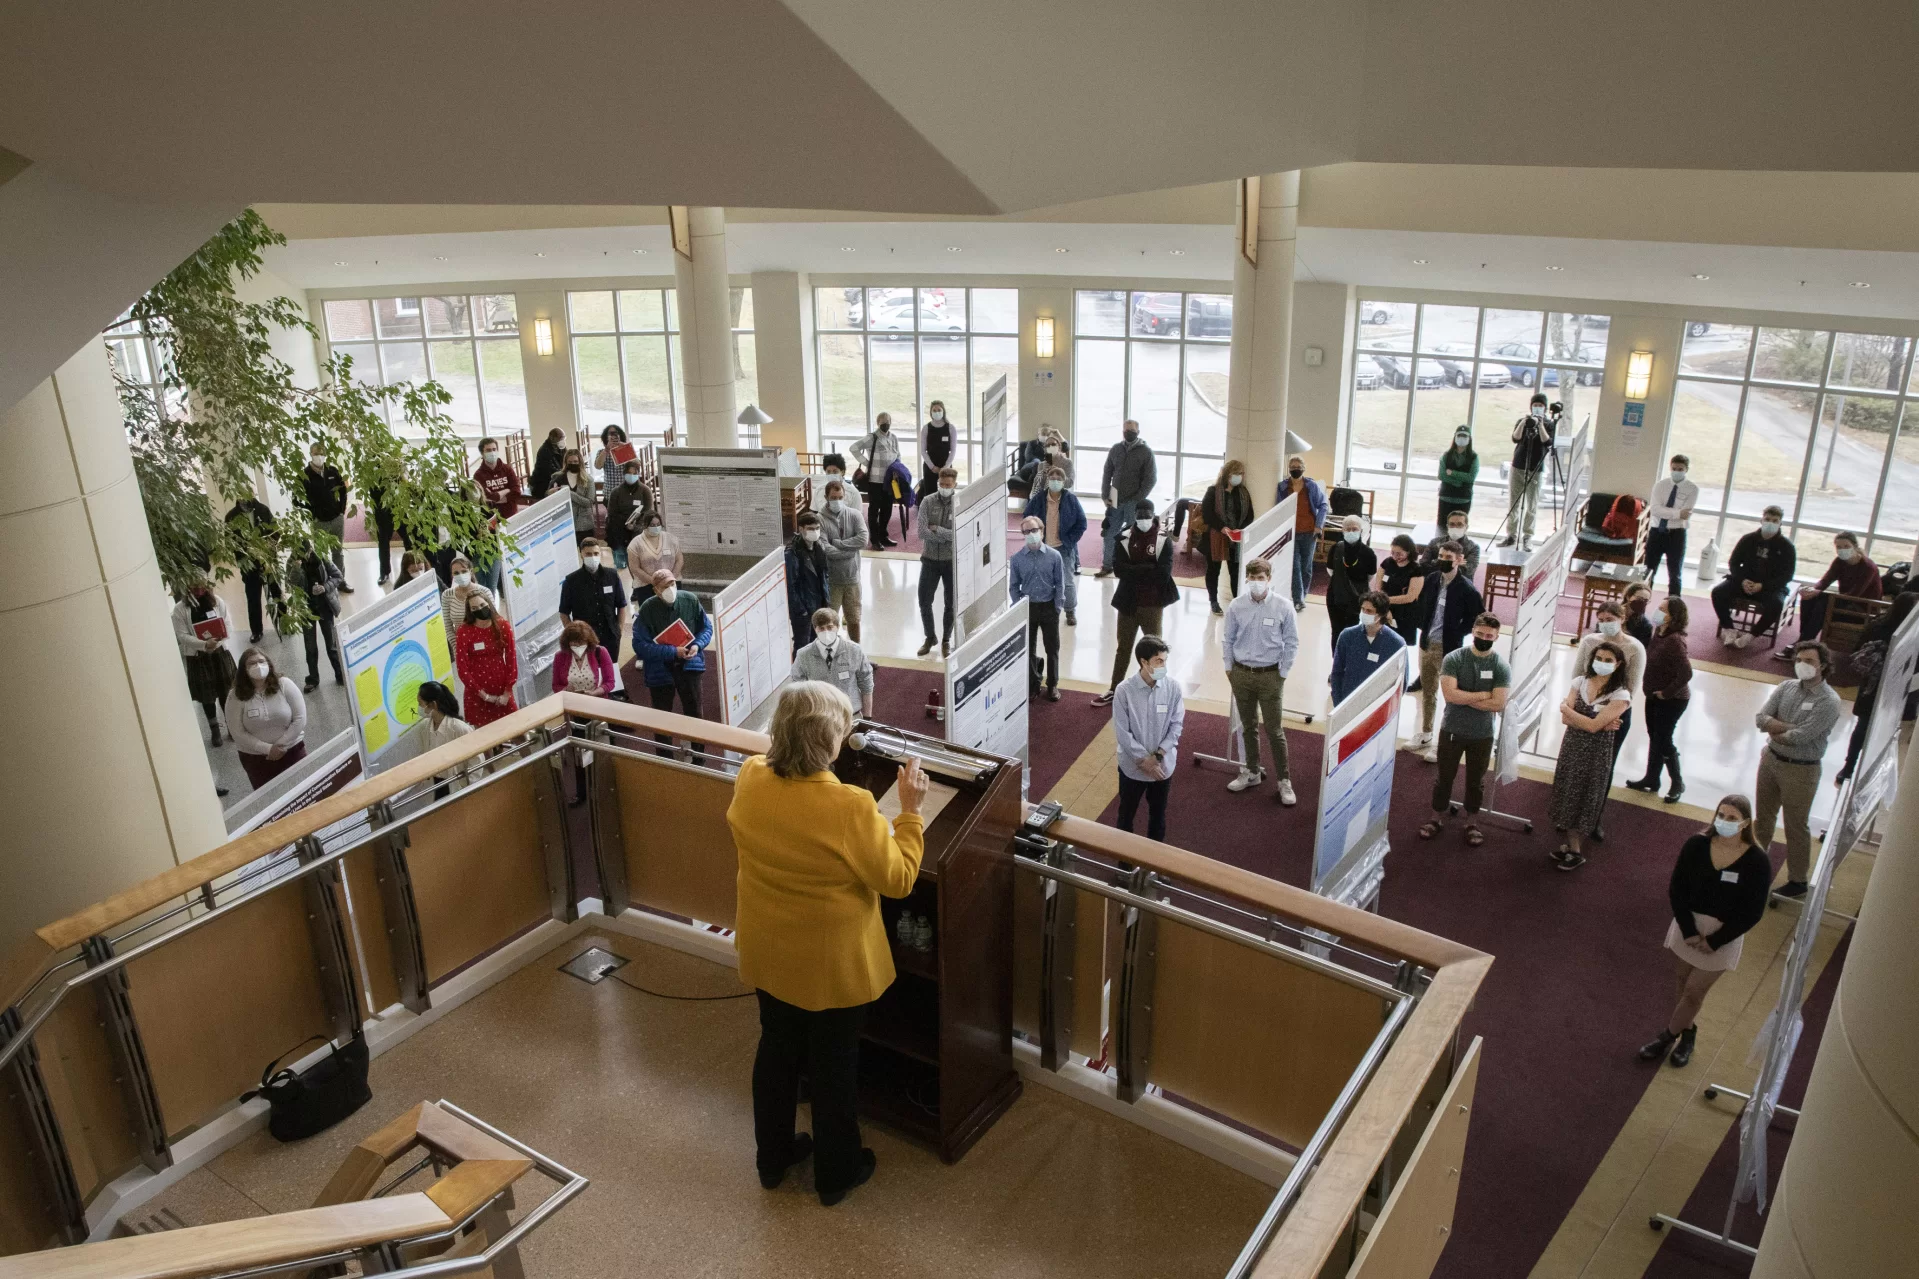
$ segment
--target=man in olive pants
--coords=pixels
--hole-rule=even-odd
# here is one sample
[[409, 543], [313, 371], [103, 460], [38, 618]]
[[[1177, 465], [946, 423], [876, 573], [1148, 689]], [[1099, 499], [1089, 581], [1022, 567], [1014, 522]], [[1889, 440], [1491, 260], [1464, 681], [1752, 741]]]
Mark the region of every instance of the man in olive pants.
[[1832, 728], [1836, 725], [1844, 704], [1825, 678], [1831, 666], [1831, 651], [1820, 641], [1803, 641], [1792, 648], [1796, 678], [1777, 684], [1756, 717], [1756, 726], [1770, 738], [1759, 761], [1754, 794], [1753, 835], [1761, 850], [1770, 848], [1780, 810], [1784, 809], [1787, 850], [1787, 882], [1775, 891], [1781, 896], [1800, 897], [1807, 892], [1811, 861], [1810, 810], [1818, 792], [1824, 754]]
[[1244, 757], [1239, 774], [1227, 787], [1235, 793], [1259, 785], [1265, 776], [1260, 766], [1259, 734], [1262, 719], [1274, 759], [1278, 801], [1289, 806], [1297, 801], [1289, 776], [1289, 759], [1282, 721], [1284, 679], [1290, 672], [1298, 647], [1296, 614], [1289, 599], [1271, 589], [1271, 564], [1258, 557], [1246, 565], [1247, 592], [1234, 598], [1226, 611], [1221, 634], [1222, 651], [1243, 734]]

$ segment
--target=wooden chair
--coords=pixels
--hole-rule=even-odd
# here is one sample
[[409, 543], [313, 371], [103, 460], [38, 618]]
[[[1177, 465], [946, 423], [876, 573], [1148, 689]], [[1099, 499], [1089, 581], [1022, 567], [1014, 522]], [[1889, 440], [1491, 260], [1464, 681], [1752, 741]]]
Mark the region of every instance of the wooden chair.
[[1857, 647], [1866, 628], [1872, 623], [1890, 610], [1891, 603], [1885, 599], [1869, 600], [1838, 594], [1831, 594], [1827, 597], [1827, 614], [1821, 637], [1833, 653], [1847, 653]]
[[1743, 598], [1735, 600], [1728, 610], [1733, 621], [1735, 630], [1751, 635], [1756, 640], [1770, 637], [1776, 648], [1785, 632], [1785, 628], [1797, 618], [1799, 597], [1796, 589], [1789, 589], [1784, 605], [1771, 625], [1763, 629], [1759, 627], [1760, 609]]

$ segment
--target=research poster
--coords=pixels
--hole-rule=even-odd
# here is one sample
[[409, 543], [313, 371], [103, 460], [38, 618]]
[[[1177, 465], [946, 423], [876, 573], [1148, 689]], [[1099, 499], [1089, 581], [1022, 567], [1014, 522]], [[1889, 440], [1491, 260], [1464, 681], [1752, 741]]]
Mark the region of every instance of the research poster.
[[981, 396], [982, 452], [980, 469], [976, 474], [985, 475], [1007, 464], [1008, 402], [1008, 384], [1006, 376], [1002, 375]]
[[991, 620], [957, 647], [945, 662], [946, 738], [955, 744], [1027, 761], [1030, 666], [1028, 651], [1028, 601], [1023, 599]]
[[1407, 650], [1401, 649], [1334, 709], [1327, 722], [1311, 890], [1350, 905], [1366, 907], [1376, 899], [1389, 842], [1388, 823], [1396, 758], [1397, 729]]
[[551, 664], [564, 624], [558, 611], [563, 580], [581, 566], [572, 525], [570, 494], [563, 490], [517, 513], [503, 526], [519, 546], [505, 558], [501, 581], [505, 614], [514, 632], [521, 673], [521, 704], [526, 704], [526, 694]]
[[1246, 563], [1255, 558], [1267, 559], [1272, 565], [1272, 578], [1276, 588], [1290, 593], [1293, 570], [1293, 556], [1297, 553], [1313, 554], [1313, 546], [1300, 547], [1295, 534], [1296, 514], [1299, 495], [1295, 493], [1287, 495], [1268, 510], [1255, 518], [1243, 532], [1241, 546], [1242, 574]]
[[1508, 660], [1511, 679], [1506, 710], [1501, 714], [1495, 771], [1502, 785], [1518, 780], [1520, 754], [1540, 725], [1546, 705], [1551, 701], [1551, 653], [1558, 600], [1565, 583], [1573, 525], [1564, 525], [1531, 554], [1522, 568], [1516, 617]]
[[1008, 491], [1003, 464], [996, 464], [980, 479], [959, 492], [955, 498], [954, 577], [955, 609], [959, 622], [959, 637], [970, 635], [1001, 609], [1007, 590], [1007, 519]]
[[713, 606], [714, 646], [718, 658], [724, 722], [732, 725], [757, 727], [770, 711], [770, 701], [791, 670], [791, 631], [787, 611], [784, 548], [776, 548], [715, 597]]
[[669, 448], [657, 451], [664, 519], [688, 553], [726, 554], [760, 556], [783, 546], [778, 450]]
[[[452, 666], [435, 575], [425, 574], [365, 609], [336, 623], [345, 661], [364, 773], [373, 773], [405, 737], [405, 730], [418, 721], [417, 690], [421, 682], [451, 680]], [[386, 761], [405, 758], [410, 751], [402, 751]]]

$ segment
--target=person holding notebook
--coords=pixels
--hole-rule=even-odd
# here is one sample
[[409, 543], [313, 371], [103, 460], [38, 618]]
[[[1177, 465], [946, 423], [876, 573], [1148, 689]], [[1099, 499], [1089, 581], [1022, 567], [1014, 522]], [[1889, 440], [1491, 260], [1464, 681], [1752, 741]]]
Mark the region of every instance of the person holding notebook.
[[633, 633], [634, 648], [653, 709], [672, 711], [676, 695], [681, 713], [695, 719], [701, 716], [700, 678], [705, 669], [703, 653], [713, 640], [713, 625], [694, 593], [678, 589], [674, 573], [662, 568], [652, 576], [653, 595], [639, 605]]

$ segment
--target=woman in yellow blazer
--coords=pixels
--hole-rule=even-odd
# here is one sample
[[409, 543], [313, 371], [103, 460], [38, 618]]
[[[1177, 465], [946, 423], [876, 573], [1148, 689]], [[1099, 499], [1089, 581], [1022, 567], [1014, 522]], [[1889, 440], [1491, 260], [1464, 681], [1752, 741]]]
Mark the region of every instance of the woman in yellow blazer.
[[[852, 707], [843, 693], [824, 682], [802, 681], [784, 688], [770, 725], [770, 749], [742, 763], [727, 817], [738, 854], [736, 942], [741, 980], [757, 991], [762, 1030], [752, 1080], [758, 1170], [763, 1187], [776, 1188], [789, 1168], [816, 1152], [815, 1185], [822, 1203], [831, 1207], [874, 1174], [875, 1155], [862, 1146], [856, 1111], [858, 1041], [866, 1009], [896, 976], [881, 919], [879, 896], [904, 898], [915, 884], [923, 853], [922, 801], [928, 783], [917, 761], [902, 766], [899, 782], [901, 813], [890, 829], [869, 790], [839, 782], [830, 769], [853, 725]], [[803, 1071], [809, 1080], [814, 1133], [795, 1135], [798, 1081]]]

